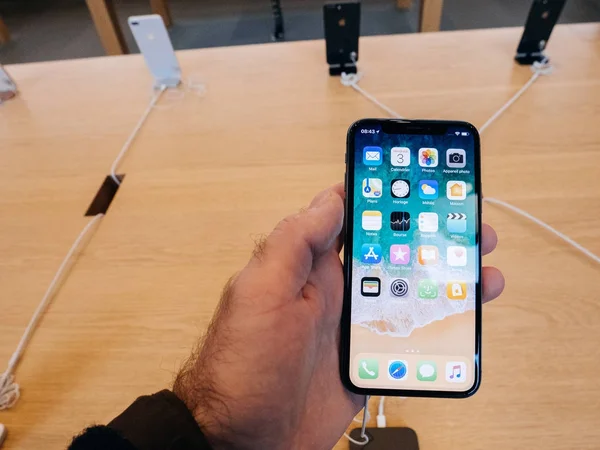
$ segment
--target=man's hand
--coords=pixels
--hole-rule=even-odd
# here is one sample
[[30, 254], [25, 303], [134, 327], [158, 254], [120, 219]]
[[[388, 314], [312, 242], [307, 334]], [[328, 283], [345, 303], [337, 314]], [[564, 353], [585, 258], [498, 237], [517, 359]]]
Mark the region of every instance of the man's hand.
[[[350, 393], [342, 385], [339, 372], [339, 329], [343, 296], [343, 275], [339, 252], [341, 248], [344, 210], [342, 184], [319, 193], [307, 210], [284, 219], [264, 242], [259, 245], [247, 266], [225, 286], [220, 304], [196, 355], [191, 358], [178, 376], [173, 391], [185, 402], [215, 449], [331, 449], [363, 405], [364, 397]], [[503, 290], [504, 281], [498, 269], [485, 268], [483, 274], [484, 301], [494, 298]], [[491, 227], [483, 226], [483, 253], [491, 252], [496, 244], [496, 235]]]

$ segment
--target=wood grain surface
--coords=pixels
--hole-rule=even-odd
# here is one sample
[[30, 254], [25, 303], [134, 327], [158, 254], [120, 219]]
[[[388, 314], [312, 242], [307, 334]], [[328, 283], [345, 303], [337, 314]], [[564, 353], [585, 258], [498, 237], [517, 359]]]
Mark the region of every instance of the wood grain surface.
[[[384, 116], [380, 110], [327, 73], [323, 41], [183, 51], [178, 54], [185, 75], [206, 85], [206, 94], [164, 95], [118, 171], [128, 174], [111, 207], [54, 300], [17, 371], [23, 397], [14, 409], [0, 413], [0, 420], [9, 430], [6, 449], [64, 448], [71, 436], [90, 423], [105, 423], [125, 408], [136, 396], [168, 387], [177, 369], [207, 325], [224, 282], [246, 262], [257, 237], [270, 231], [278, 220], [306, 205], [317, 191], [344, 178], [345, 131], [356, 118]], [[483, 217], [500, 233], [499, 249], [483, 262], [503, 268], [508, 283], [504, 296], [484, 308], [482, 389], [469, 400], [387, 399], [388, 426], [403, 425], [416, 429], [422, 449], [596, 449], [600, 440], [600, 349], [599, 267], [546, 232], [511, 213], [486, 204]], [[0, 361], [7, 361], [62, 257], [88, 219], [82, 216], [119, 150], [149, 100], [151, 81], [140, 55], [7, 67], [22, 91], [20, 97], [0, 106]], [[556, 71], [541, 79], [483, 135], [483, 193], [516, 204], [559, 229], [598, 254], [600, 245], [600, 25], [557, 26], [547, 49]], [[521, 29], [506, 29], [361, 38], [361, 86], [406, 117], [467, 120], [479, 126], [531, 77], [530, 69], [512, 63]], [[335, 449], [348, 448], [343, 439]]]

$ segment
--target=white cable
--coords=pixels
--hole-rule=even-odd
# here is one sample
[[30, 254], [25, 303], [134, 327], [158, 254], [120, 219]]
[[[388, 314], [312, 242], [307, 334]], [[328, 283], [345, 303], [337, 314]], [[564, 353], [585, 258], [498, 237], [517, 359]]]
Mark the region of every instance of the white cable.
[[498, 205], [510, 210], [530, 220], [545, 229], [549, 231], [581, 252], [596, 262], [600, 264], [600, 257], [596, 255], [587, 249], [564, 234], [537, 218], [523, 210], [505, 202], [494, 198], [486, 197], [482, 200], [489, 203]]
[[346, 433], [343, 434], [348, 440], [356, 445], [363, 446], [369, 442], [369, 438], [365, 431], [369, 416], [368, 409], [368, 403], [371, 397], [367, 395], [365, 398], [365, 403], [363, 409], [364, 413], [363, 414], [362, 424], [360, 437], [364, 440], [360, 441], [354, 439]]
[[384, 407], [385, 397], [381, 395], [378, 408], [378, 414], [376, 418], [378, 428], [386, 428], [386, 417], [384, 413]]
[[510, 99], [479, 128], [479, 133], [481, 134], [499, 117], [518, 99], [522, 96], [541, 75], [547, 75], [551, 73], [553, 69], [551, 65], [548, 62], [548, 58], [544, 58], [541, 62], [535, 62], [531, 67], [531, 69], [534, 73], [530, 78], [512, 98]]
[[85, 236], [92, 227], [104, 214], [98, 214], [88, 222], [78, 236], [63, 260], [32, 317], [15, 351], [9, 361], [6, 371], [0, 375], [0, 410], [11, 408], [16, 402], [20, 395], [19, 385], [14, 382], [14, 373], [16, 366], [25, 350], [28, 343], [49, 304], [52, 299], [52, 295], [56, 286], [60, 280], [69, 262]]
[[161, 85], [159, 89], [155, 93], [146, 109], [132, 132], [112, 164], [110, 171], [110, 176], [117, 185], [121, 185], [121, 182], [116, 175], [116, 171], [122, 159], [130, 147], [154, 107], [167, 87], [166, 85]]
[[[358, 85], [358, 83], [364, 74], [359, 72], [351, 74], [349, 74], [342, 72], [340, 80], [343, 85], [351, 87], [365, 97], [370, 101], [388, 113], [392, 117], [400, 119], [405, 119], [389, 107], [378, 100], [372, 95]], [[355, 52], [351, 52], [350, 58], [356, 67], [357, 62], [356, 57], [357, 56]]]

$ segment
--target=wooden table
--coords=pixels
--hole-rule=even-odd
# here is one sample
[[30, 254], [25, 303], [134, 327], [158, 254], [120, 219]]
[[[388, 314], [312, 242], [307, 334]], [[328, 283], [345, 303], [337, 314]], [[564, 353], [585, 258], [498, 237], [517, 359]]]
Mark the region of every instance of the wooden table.
[[[122, 166], [126, 178], [112, 205], [54, 301], [16, 374], [24, 393], [16, 408], [0, 413], [10, 432], [6, 449], [63, 448], [70, 437], [88, 424], [108, 422], [137, 396], [166, 387], [208, 323], [225, 280], [246, 261], [258, 235], [268, 232], [280, 218], [305, 206], [316, 191], [342, 179], [346, 127], [357, 118], [383, 115], [377, 108], [327, 74], [323, 41], [185, 51], [178, 54], [184, 73], [204, 80], [208, 90], [203, 98], [190, 93], [180, 100], [166, 96], [153, 112]], [[483, 386], [470, 400], [387, 399], [388, 426], [407, 425], [417, 429], [422, 449], [596, 449], [599, 441], [600, 306], [597, 300], [599, 267], [539, 228], [512, 213], [487, 205], [484, 216], [500, 233], [500, 248], [484, 262], [502, 267], [508, 282], [503, 298], [484, 308]], [[63, 255], [87, 220], [84, 211], [149, 99], [151, 82], [140, 55], [8, 66], [23, 94], [0, 109], [0, 361], [7, 361]], [[596, 253], [600, 253], [600, 25], [558, 26], [548, 47], [556, 72], [540, 79], [483, 137], [484, 193], [516, 204], [570, 235]], [[403, 115], [414, 117], [464, 119], [480, 125], [531, 77], [530, 70], [511, 61], [520, 35], [519, 28], [365, 38], [361, 40], [362, 86]]]

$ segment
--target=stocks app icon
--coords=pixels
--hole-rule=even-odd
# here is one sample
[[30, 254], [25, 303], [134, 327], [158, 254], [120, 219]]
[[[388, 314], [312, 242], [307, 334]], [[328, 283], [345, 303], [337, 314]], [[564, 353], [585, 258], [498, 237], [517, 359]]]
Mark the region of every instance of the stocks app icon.
[[410, 228], [410, 214], [407, 212], [392, 212], [390, 220], [391, 229], [395, 231], [408, 231]]

